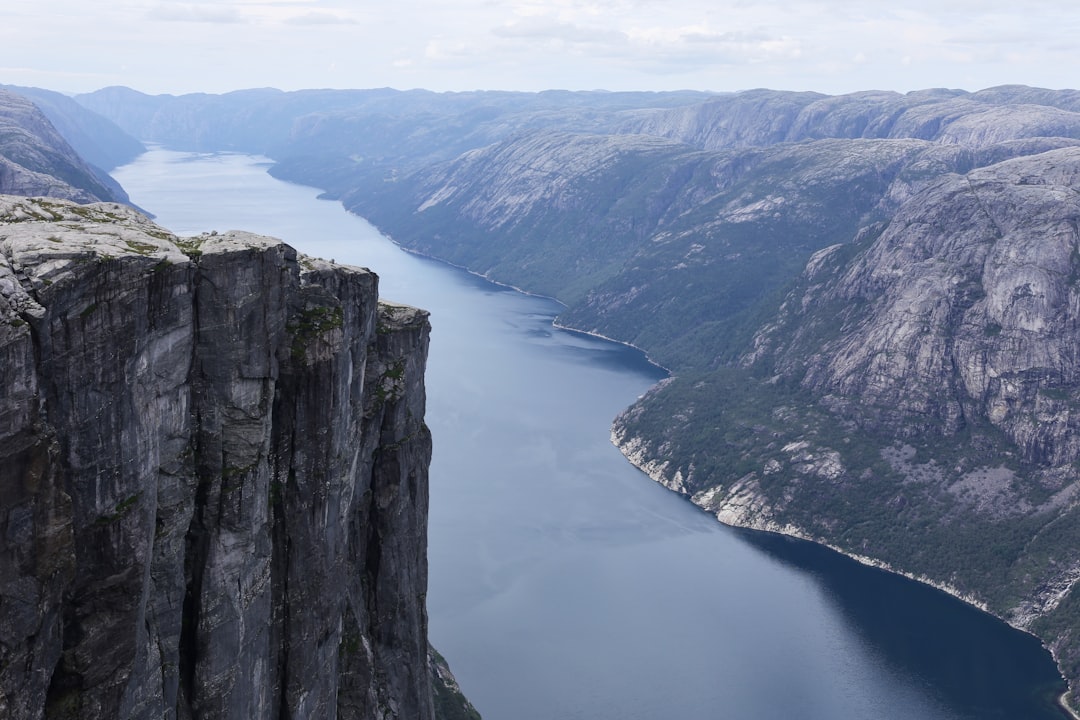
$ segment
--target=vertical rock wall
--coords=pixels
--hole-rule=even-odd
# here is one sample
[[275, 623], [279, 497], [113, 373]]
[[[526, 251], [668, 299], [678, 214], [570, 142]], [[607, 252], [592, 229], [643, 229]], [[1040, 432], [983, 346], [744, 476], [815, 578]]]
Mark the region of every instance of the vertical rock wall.
[[431, 443], [423, 418], [428, 323], [422, 310], [379, 304], [374, 274], [304, 258], [274, 239], [235, 232], [180, 241], [128, 209], [0, 197], [0, 654], [0, 716], [15, 718], [131, 717], [136, 718], [431, 718], [432, 710], [425, 614], [427, 474]]

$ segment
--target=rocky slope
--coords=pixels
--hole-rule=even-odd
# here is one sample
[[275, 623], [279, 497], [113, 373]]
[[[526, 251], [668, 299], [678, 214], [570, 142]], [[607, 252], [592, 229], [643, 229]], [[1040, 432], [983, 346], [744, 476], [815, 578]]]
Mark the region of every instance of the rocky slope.
[[1080, 359], [1080, 233], [1080, 148], [1070, 147], [1002, 162], [964, 174], [945, 174], [901, 206], [878, 236], [822, 250], [812, 258], [798, 284], [735, 366], [675, 379], [616, 419], [613, 436], [624, 452], [660, 482], [688, 496], [724, 522], [802, 536], [934, 583], [1045, 639], [1075, 692], [1080, 678], [1080, 603], [1075, 590], [1080, 574], [1080, 429], [1077, 418]]
[[944, 173], [966, 170], [1019, 154], [1078, 144], [1069, 139], [1040, 139], [973, 149], [918, 140], [825, 140], [722, 151], [703, 151], [656, 137], [640, 135], [589, 135], [538, 130], [477, 150], [389, 183], [365, 184], [341, 198], [347, 207], [381, 227], [403, 246], [468, 268], [502, 282], [557, 297], [568, 306], [560, 321], [577, 328], [643, 346], [660, 364], [682, 371], [709, 366], [741, 352], [762, 314], [773, 310], [780, 289], [801, 271], [812, 252], [879, 227], [905, 201]]
[[43, 89], [18, 86], [0, 86], [5, 89], [29, 99], [42, 111], [58, 132], [85, 161], [95, 168], [102, 170], [103, 179], [112, 180], [104, 173], [131, 161], [147, 150], [143, 144], [110, 121], [98, 114], [85, 108], [69, 96]]
[[303, 257], [277, 240], [235, 232], [179, 239], [120, 204], [89, 205], [0, 197], [0, 352], [5, 370], [0, 392], [0, 595], [0, 715], [12, 718], [140, 717], [167, 718], [264, 717], [433, 718], [425, 607], [427, 472], [431, 443], [424, 421], [423, 371], [429, 334], [426, 312], [378, 303], [375, 274]]
[[54, 197], [83, 203], [102, 201], [127, 202], [127, 196], [111, 178], [88, 165], [60, 135], [41, 111], [27, 97], [0, 89], [0, 193]]

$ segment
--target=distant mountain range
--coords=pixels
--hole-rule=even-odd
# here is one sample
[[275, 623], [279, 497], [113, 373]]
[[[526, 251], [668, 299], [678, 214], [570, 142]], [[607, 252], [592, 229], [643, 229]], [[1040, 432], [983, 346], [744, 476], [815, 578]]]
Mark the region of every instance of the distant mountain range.
[[973, 93], [940, 89], [909, 93], [867, 92], [840, 96], [760, 90], [724, 95], [693, 93], [463, 93], [253, 90], [225, 95], [149, 96], [117, 87], [74, 98], [136, 138], [182, 149], [260, 153], [275, 159], [274, 175], [321, 188], [407, 247], [566, 303], [560, 323], [635, 344], [674, 374], [615, 420], [612, 436], [634, 463], [725, 522], [805, 537], [941, 587], [1043, 638], [1075, 692], [1080, 685], [1080, 231], [1080, 92], [1006, 86]]

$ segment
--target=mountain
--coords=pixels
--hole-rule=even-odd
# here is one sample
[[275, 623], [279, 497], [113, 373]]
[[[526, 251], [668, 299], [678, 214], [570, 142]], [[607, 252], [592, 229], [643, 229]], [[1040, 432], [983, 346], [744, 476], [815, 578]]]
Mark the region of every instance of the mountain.
[[110, 201], [125, 202], [129, 199], [121, 188], [104, 173], [87, 164], [62, 137], [38, 107], [22, 95], [0, 88], [0, 193], [54, 197], [82, 202]]
[[322, 187], [332, 195], [352, 189], [358, 175], [382, 181], [486, 145], [522, 131], [553, 127], [591, 132], [610, 129], [641, 111], [698, 102], [711, 95], [691, 92], [651, 93], [569, 92], [555, 91], [540, 93], [494, 92], [437, 93], [423, 90], [309, 90], [286, 92], [270, 89], [247, 90], [217, 95], [149, 96], [127, 88], [113, 87], [74, 97], [77, 102], [112, 121], [132, 136], [178, 149], [198, 151], [235, 151], [266, 155], [279, 163], [273, 172], [277, 176]]
[[116, 125], [98, 114], [88, 110], [68, 96], [44, 89], [14, 86], [0, 86], [2, 88], [30, 99], [42, 112], [78, 155], [95, 168], [104, 171], [99, 174], [110, 180], [106, 173], [133, 160], [147, 150], [143, 144], [123, 131]]
[[0, 714], [9, 718], [142, 717], [251, 717], [434, 718], [432, 678], [437, 677], [442, 717], [469, 716], [445, 665], [426, 644], [426, 478], [432, 443], [425, 423], [423, 377], [429, 330], [426, 312], [378, 302], [375, 274], [302, 256], [278, 240], [237, 232], [180, 239], [126, 206], [4, 196], [0, 198], [0, 352], [5, 370], [0, 403], [0, 666]]
[[700, 104], [652, 111], [621, 127], [622, 132], [644, 133], [673, 139], [706, 149], [759, 146], [828, 138], [857, 139], [889, 139], [912, 138], [970, 147], [987, 146], [1019, 138], [1042, 137], [1079, 137], [1080, 92], [1074, 91], [1054, 91], [1016, 86], [1003, 86], [974, 93], [954, 90], [936, 89], [905, 93], [870, 91], [837, 96], [758, 90], [719, 97]]
[[1080, 214], [1080, 147], [1067, 147], [942, 177], [901, 205], [879, 235], [820, 250], [736, 365], [677, 378], [620, 416], [613, 427], [617, 444], [658, 481], [686, 495], [725, 522], [806, 537], [936, 584], [1043, 638], [1072, 683], [1080, 670], [1080, 605], [1074, 589], [1080, 577], [1080, 503], [1077, 373], [1080, 258], [1076, 229]]
[[[943, 588], [1039, 636], [1051, 648], [1074, 693], [1080, 688], [1080, 561], [1075, 534], [1080, 474], [1077, 468], [1075, 280], [1080, 260], [1075, 171], [1080, 145], [1080, 92], [1004, 86], [973, 93], [946, 89], [829, 95], [758, 90], [729, 94], [449, 94], [364, 91], [320, 109], [316, 95], [253, 93], [273, 123], [258, 123], [261, 150], [277, 160], [276, 176], [317, 186], [373, 222], [403, 246], [566, 303], [559, 323], [638, 345], [674, 374], [615, 420], [612, 437], [628, 457], [657, 480], [728, 522], [798, 535]], [[240, 132], [242, 97], [132, 98], [168, 142]], [[121, 118], [123, 93], [112, 91], [111, 117]]]

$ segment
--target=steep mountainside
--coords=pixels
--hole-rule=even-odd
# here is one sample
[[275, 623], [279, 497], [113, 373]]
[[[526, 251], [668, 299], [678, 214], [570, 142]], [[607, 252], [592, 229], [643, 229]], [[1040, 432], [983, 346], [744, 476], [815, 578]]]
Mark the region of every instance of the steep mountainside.
[[431, 441], [423, 420], [427, 314], [416, 309], [379, 304], [375, 274], [304, 257], [274, 239], [238, 233], [179, 239], [121, 204], [87, 204], [0, 197], [0, 352], [5, 370], [0, 395], [0, 567], [0, 715], [12, 718], [227, 718], [252, 717], [433, 718], [431, 674], [449, 677], [427, 645], [425, 612], [427, 472]]
[[[37, 88], [10, 86], [0, 86], [16, 94], [23, 95], [33, 102], [79, 155], [94, 167], [107, 171], [132, 161], [146, 150], [143, 144], [122, 130], [114, 123], [87, 109], [70, 97], [62, 94]], [[102, 179], [112, 180], [103, 172]]]
[[126, 202], [128, 197], [116, 183], [87, 164], [64, 140], [45, 116], [29, 99], [0, 88], [0, 193], [54, 197], [82, 202], [109, 201]]
[[828, 140], [717, 152], [698, 151], [685, 145], [643, 135], [579, 135], [539, 131], [478, 150], [391, 183], [368, 186], [342, 197], [347, 207], [377, 224], [408, 248], [458, 264], [498, 280], [557, 297], [569, 306], [560, 319], [570, 326], [627, 341], [647, 349], [658, 362], [678, 370], [707, 366], [742, 351], [762, 313], [776, 306], [780, 289], [798, 273], [815, 250], [853, 238], [860, 231], [877, 232], [899, 205], [942, 174], [964, 170], [1014, 154], [1077, 143], [1066, 139], [996, 146], [993, 153], [918, 140]]
[[622, 449], [656, 478], [729, 523], [779, 531], [811, 538], [940, 584], [1046, 639], [1074, 688], [1080, 672], [1080, 602], [1073, 591], [1080, 575], [1080, 426], [1079, 422], [1080, 314], [1080, 148], [1066, 148], [941, 178], [902, 206], [879, 237], [818, 252], [774, 319], [760, 330], [740, 366], [674, 380], [616, 420], [614, 435]]

